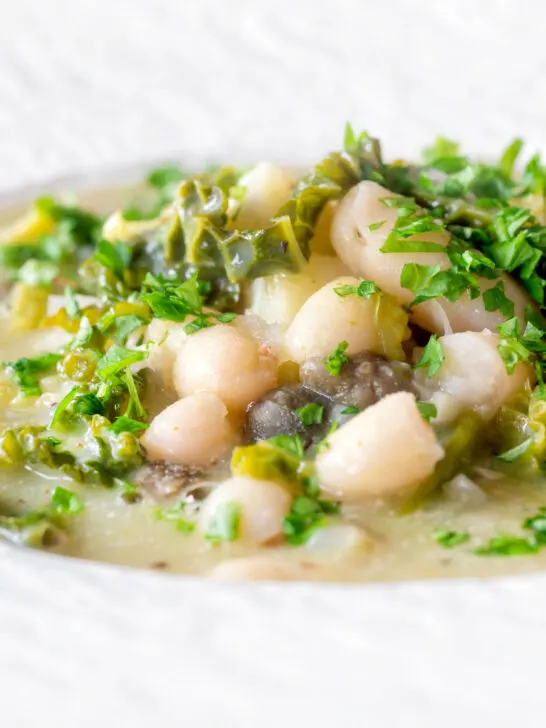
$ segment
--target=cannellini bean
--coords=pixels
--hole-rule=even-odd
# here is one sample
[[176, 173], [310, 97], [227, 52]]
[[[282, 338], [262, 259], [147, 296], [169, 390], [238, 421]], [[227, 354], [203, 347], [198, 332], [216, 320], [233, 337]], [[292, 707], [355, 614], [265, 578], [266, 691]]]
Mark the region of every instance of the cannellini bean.
[[149, 354], [146, 360], [146, 366], [158, 375], [163, 385], [169, 388], [173, 387], [173, 369], [176, 357], [188, 337], [184, 330], [185, 323], [176, 323], [155, 318], [149, 325], [146, 334], [146, 340], [149, 345]]
[[245, 193], [241, 204], [233, 210], [229, 210], [233, 215], [232, 226], [241, 229], [257, 229], [263, 227], [275, 214], [284, 203], [290, 198], [294, 184], [294, 179], [288, 172], [278, 166], [265, 162], [257, 165], [247, 173], [240, 178], [239, 185], [245, 188]]
[[232, 326], [220, 324], [210, 328], [204, 329], [190, 336], [176, 358], [173, 377], [177, 392], [182, 396], [201, 391], [213, 392], [218, 395], [230, 410], [241, 411], [252, 401], [276, 386], [278, 362], [270, 347], [261, 345], [250, 336]]
[[281, 535], [284, 516], [289, 512], [291, 504], [291, 498], [287, 490], [275, 482], [258, 480], [248, 477], [233, 477], [217, 486], [206, 499], [201, 510], [199, 521], [201, 530], [206, 534], [209, 529], [211, 521], [220, 506], [232, 502], [237, 503], [241, 509], [237, 539], [249, 544], [258, 544], [265, 543]]
[[349, 275], [350, 271], [337, 257], [313, 254], [304, 270], [298, 273], [282, 273], [255, 279], [250, 286], [250, 307], [252, 311], [270, 324], [278, 324], [285, 328], [290, 324], [307, 299], [329, 281], [341, 276]]
[[[358, 286], [358, 279], [351, 277], [342, 277], [327, 284], [309, 298], [300, 309], [286, 333], [286, 345], [287, 353], [294, 362], [301, 363], [310, 357], [324, 357], [331, 353], [342, 341], [347, 341], [349, 345], [347, 352], [352, 355], [365, 351], [387, 355], [391, 358], [404, 358], [400, 343], [409, 336], [406, 314], [398, 304], [391, 302], [391, 320], [387, 322], [378, 320], [378, 305], [385, 305], [378, 294], [374, 294], [368, 299], [354, 295], [339, 296], [334, 289], [345, 285]], [[393, 332], [398, 333], [396, 342], [391, 341]], [[383, 328], [383, 323], [388, 323], [388, 328]]]
[[324, 561], [335, 561], [341, 559], [347, 559], [356, 554], [361, 554], [370, 549], [372, 543], [370, 537], [362, 528], [350, 523], [339, 523], [315, 530], [303, 548], [311, 555]]
[[[195, 317], [188, 315], [184, 322], [174, 322], [162, 319], [153, 319], [146, 329], [146, 340], [149, 345], [149, 354], [144, 365], [159, 375], [163, 385], [169, 388], [173, 388], [173, 369], [176, 357], [188, 338], [185, 328]], [[205, 306], [204, 313], [218, 314]]]
[[229, 421], [227, 409], [221, 400], [215, 394], [202, 392], [186, 397], [169, 406], [153, 419], [148, 429], [141, 439], [150, 460], [163, 460], [186, 465], [206, 466], [224, 456], [236, 443], [237, 437]]
[[414, 395], [407, 392], [400, 392], [388, 396], [359, 414], [328, 437], [328, 445], [317, 454], [316, 464], [319, 481], [324, 488], [342, 496], [365, 497], [387, 497], [406, 493], [420, 484], [431, 474], [444, 453], [431, 426], [420, 415]]
[[229, 581], [285, 581], [306, 580], [313, 576], [313, 567], [317, 571], [315, 564], [311, 563], [302, 564], [270, 555], [259, 555], [249, 557], [228, 559], [215, 566], [209, 574], [212, 578]]
[[513, 373], [508, 374], [503, 360], [498, 351], [499, 335], [486, 330], [481, 332], [466, 332], [447, 335], [440, 338], [444, 354], [444, 362], [436, 374], [429, 382], [443, 393], [455, 398], [461, 409], [473, 409], [486, 418], [493, 416], [500, 406], [518, 391], [530, 375], [528, 367], [522, 362], [518, 363]]
[[[331, 227], [332, 242], [337, 253], [343, 262], [350, 267], [353, 273], [374, 281], [384, 290], [395, 296], [404, 304], [409, 304], [413, 298], [412, 292], [400, 286], [400, 275], [405, 263], [414, 262], [423, 265], [440, 265], [443, 270], [451, 266], [446, 253], [382, 253], [380, 249], [391, 231], [397, 218], [397, 209], [383, 205], [382, 198], [397, 196], [375, 182], [364, 181], [351, 190], [339, 205]], [[480, 331], [485, 328], [493, 330], [506, 319], [499, 311], [491, 312], [486, 311], [481, 297], [472, 300], [465, 294], [454, 303], [442, 298], [423, 303], [413, 309], [412, 319], [427, 330], [442, 334], [452, 331]], [[506, 296], [514, 302], [516, 314], [523, 320], [523, 311], [530, 301], [524, 290], [510, 276], [502, 276]], [[424, 240], [444, 245], [450, 240], [447, 232], [431, 232], [414, 236], [411, 240]], [[479, 279], [482, 291], [496, 285], [497, 281]], [[385, 221], [379, 228], [370, 231], [369, 225]]]

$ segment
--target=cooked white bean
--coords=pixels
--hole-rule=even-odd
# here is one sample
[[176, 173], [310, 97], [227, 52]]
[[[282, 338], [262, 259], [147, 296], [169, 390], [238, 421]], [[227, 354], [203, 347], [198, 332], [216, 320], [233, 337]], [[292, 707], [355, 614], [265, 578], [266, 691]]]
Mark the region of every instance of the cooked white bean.
[[213, 578], [229, 581], [286, 581], [307, 580], [317, 575], [317, 564], [306, 562], [302, 564], [270, 555], [259, 555], [255, 556], [229, 559], [220, 563], [212, 569], [209, 575]]
[[443, 456], [443, 449], [438, 442], [433, 429], [422, 417], [416, 405], [415, 396], [406, 392], [400, 392], [388, 396], [359, 414], [328, 437], [328, 445], [317, 454], [316, 465], [320, 483], [325, 489], [343, 496], [366, 497], [383, 496], [387, 497], [406, 493], [424, 481], [433, 471], [436, 464]]
[[350, 523], [337, 523], [316, 530], [305, 544], [304, 548], [310, 555], [323, 561], [335, 561], [339, 559], [348, 559], [352, 556], [361, 555], [371, 547], [371, 539], [363, 528]]
[[205, 533], [209, 531], [211, 522], [220, 507], [225, 504], [232, 502], [237, 503], [241, 509], [237, 539], [250, 544], [259, 544], [268, 542], [281, 534], [284, 516], [289, 512], [291, 504], [291, 498], [287, 490], [275, 482], [258, 480], [248, 477], [233, 477], [217, 486], [206, 499], [201, 510], [199, 521], [201, 530]]
[[220, 324], [210, 328], [204, 329], [188, 337], [186, 342], [177, 355], [173, 375], [175, 387], [181, 396], [201, 391], [213, 392], [218, 395], [230, 410], [241, 411], [252, 401], [274, 387], [277, 382], [278, 360], [269, 346], [261, 345], [250, 336], [232, 326]]
[[256, 229], [265, 226], [284, 203], [290, 198], [294, 182], [293, 177], [285, 170], [280, 167], [266, 162], [257, 165], [247, 173], [240, 178], [239, 185], [245, 189], [244, 196], [239, 206], [230, 211], [234, 216], [232, 226], [241, 229]]
[[[412, 292], [400, 285], [400, 275], [405, 263], [417, 263], [423, 265], [440, 265], [443, 270], [451, 266], [446, 253], [382, 253], [380, 250], [397, 220], [397, 209], [383, 205], [382, 198], [397, 196], [375, 182], [364, 181], [351, 190], [340, 204], [335, 214], [331, 229], [333, 245], [342, 261], [350, 267], [353, 273], [374, 281], [384, 290], [395, 296], [404, 304], [409, 304], [413, 298]], [[426, 329], [440, 334], [464, 331], [480, 331], [485, 328], [493, 330], [506, 319], [499, 311], [489, 312], [485, 310], [481, 296], [471, 301], [466, 293], [454, 303], [442, 298], [420, 304], [414, 308], [412, 319]], [[510, 276], [502, 275], [506, 296], [514, 302], [516, 314], [523, 319], [523, 311], [530, 301], [524, 290]], [[432, 232], [414, 236], [411, 240], [424, 240], [446, 245], [450, 239], [447, 232]], [[479, 279], [482, 291], [496, 285], [497, 281]], [[369, 226], [384, 221], [383, 225], [371, 232]]]
[[229, 421], [227, 409], [219, 397], [211, 393], [195, 393], [178, 401], [168, 407], [155, 417], [142, 438], [142, 442], [146, 449], [149, 459], [166, 461], [195, 466], [206, 466], [223, 457], [236, 443], [237, 437]]
[[[309, 298], [300, 309], [286, 333], [286, 348], [291, 359], [299, 364], [311, 356], [326, 357], [343, 341], [350, 343], [347, 352], [352, 355], [364, 351], [386, 355], [390, 358], [403, 358], [401, 342], [409, 337], [406, 314], [396, 302], [388, 297], [375, 294], [368, 299], [354, 295], [341, 296], [336, 293], [335, 289], [345, 285], [358, 286], [358, 278], [342, 277], [327, 284]], [[389, 305], [388, 322], [378, 316], [380, 305], [386, 313], [385, 307]]]
[[500, 406], [521, 389], [530, 372], [527, 366], [520, 361], [512, 374], [508, 373], [503, 360], [498, 351], [499, 336], [489, 331], [458, 333], [444, 336], [440, 338], [444, 354], [444, 362], [430, 382], [444, 393], [454, 398], [461, 408], [475, 410], [484, 417], [493, 416]]

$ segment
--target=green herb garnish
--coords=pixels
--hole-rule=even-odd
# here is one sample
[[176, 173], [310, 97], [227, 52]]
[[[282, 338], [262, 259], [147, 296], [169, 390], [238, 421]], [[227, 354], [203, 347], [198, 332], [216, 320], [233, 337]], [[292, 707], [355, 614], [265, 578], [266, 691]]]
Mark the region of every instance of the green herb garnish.
[[295, 412], [305, 426], [309, 426], [321, 424], [323, 420], [324, 410], [324, 406], [314, 403], [309, 403], [295, 410]]
[[466, 542], [470, 539], [470, 534], [466, 532], [456, 532], [458, 531], [440, 529], [434, 533], [434, 539], [442, 546], [446, 548], [453, 548]]
[[236, 540], [239, 532], [240, 523], [242, 512], [242, 506], [236, 501], [230, 501], [219, 504], [209, 522], [205, 538], [215, 544], [219, 544]]
[[349, 346], [348, 341], [342, 341], [336, 348], [327, 358], [325, 366], [329, 374], [333, 376], [340, 376], [344, 365], [350, 361], [350, 357], [345, 353]]
[[414, 366], [415, 369], [428, 367], [428, 377], [431, 378], [439, 371], [444, 361], [444, 353], [442, 345], [435, 334], [430, 337], [430, 338], [418, 362]]

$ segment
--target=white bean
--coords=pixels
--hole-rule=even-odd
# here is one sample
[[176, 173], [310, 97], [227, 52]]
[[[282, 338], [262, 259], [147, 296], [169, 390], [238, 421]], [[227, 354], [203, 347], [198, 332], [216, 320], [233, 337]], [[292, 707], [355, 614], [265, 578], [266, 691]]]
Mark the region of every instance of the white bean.
[[248, 477], [233, 477], [217, 486], [206, 499], [201, 510], [199, 521], [201, 530], [206, 534], [219, 507], [227, 503], [234, 502], [240, 506], [241, 511], [237, 539], [249, 544], [258, 544], [270, 541], [281, 534], [284, 516], [289, 512], [291, 504], [291, 498], [287, 490], [275, 482], [258, 480]]
[[311, 562], [301, 563], [291, 561], [287, 559], [264, 554], [255, 556], [229, 559], [222, 562], [213, 568], [209, 574], [212, 578], [229, 581], [286, 581], [307, 580], [314, 575], [312, 569], [315, 568], [315, 577], [317, 569], [316, 565]]
[[323, 448], [316, 457], [316, 465], [320, 483], [325, 489], [343, 496], [366, 497], [387, 497], [405, 493], [418, 486], [433, 472], [436, 464], [443, 456], [443, 450], [437, 440], [433, 429], [422, 417], [416, 405], [415, 397], [407, 392], [400, 392], [388, 396], [359, 414], [328, 437], [328, 446]]
[[276, 386], [277, 378], [278, 360], [269, 346], [258, 344], [252, 337], [229, 325], [220, 324], [191, 335], [177, 355], [173, 372], [174, 383], [177, 391], [182, 396], [201, 391], [213, 392], [218, 395], [230, 410], [241, 411], [252, 401]]
[[[442, 269], [446, 269], [451, 265], [446, 253], [382, 253], [380, 250], [397, 220], [397, 209], [384, 205], [381, 198], [397, 196], [375, 182], [364, 181], [351, 190], [338, 206], [332, 225], [332, 242], [340, 258], [356, 274], [375, 281], [382, 289], [397, 297], [402, 304], [409, 304], [413, 298], [412, 292], [400, 285], [400, 274], [405, 264], [412, 262], [427, 266], [439, 264]], [[485, 310], [481, 296], [471, 301], [467, 293], [453, 303], [442, 297], [414, 307], [412, 319], [424, 328], [441, 334], [471, 330], [480, 331], [485, 328], [493, 330], [506, 319], [499, 311], [489, 312]], [[530, 301], [524, 290], [510, 276], [502, 276], [506, 296], [514, 302], [516, 314], [523, 320], [523, 311]], [[448, 232], [431, 232], [414, 236], [411, 240], [425, 240], [446, 246], [449, 240]], [[483, 291], [496, 285], [497, 281], [480, 279], [480, 285]], [[383, 225], [370, 232], [369, 226], [384, 221]]]
[[239, 206], [229, 212], [233, 213], [232, 227], [240, 229], [255, 229], [264, 227], [284, 203], [290, 198], [294, 182], [293, 177], [280, 167], [266, 162], [257, 165], [247, 173], [240, 178], [239, 185], [245, 189], [244, 196]]
[[344, 276], [327, 284], [309, 298], [300, 309], [286, 333], [286, 346], [288, 354], [293, 361], [300, 363], [313, 356], [324, 357], [331, 353], [342, 341], [347, 341], [349, 345], [347, 352], [352, 355], [364, 351], [385, 355], [391, 358], [404, 358], [400, 342], [408, 338], [407, 315], [400, 306], [391, 300], [389, 321], [380, 320], [378, 315], [379, 305], [384, 307], [390, 303], [377, 293], [368, 299], [354, 295], [340, 296], [334, 289], [347, 285], [358, 286], [358, 279]]
[[454, 398], [462, 409], [473, 409], [486, 418], [493, 416], [500, 406], [521, 389], [525, 381], [530, 375], [528, 367], [520, 361], [512, 374], [508, 373], [503, 360], [498, 351], [499, 336], [489, 331], [457, 333], [440, 337], [444, 355], [444, 362], [430, 382], [442, 392]]
[[221, 400], [216, 395], [209, 393], [197, 393], [182, 399], [169, 406], [153, 419], [148, 429], [141, 439], [150, 460], [163, 460], [181, 464], [197, 466], [206, 466], [224, 456], [236, 443], [237, 437], [229, 421], [227, 409]]

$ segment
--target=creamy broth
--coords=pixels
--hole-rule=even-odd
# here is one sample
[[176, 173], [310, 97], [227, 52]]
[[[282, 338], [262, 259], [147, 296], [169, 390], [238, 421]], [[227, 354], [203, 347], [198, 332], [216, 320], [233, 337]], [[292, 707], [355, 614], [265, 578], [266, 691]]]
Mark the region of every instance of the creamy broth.
[[[540, 381], [544, 332], [539, 321], [528, 340], [502, 331], [503, 321], [529, 322], [530, 295], [501, 269], [490, 275], [482, 272], [492, 260], [476, 258], [465, 274], [479, 274], [461, 295], [431, 296], [412, 308], [418, 284], [402, 285], [404, 264], [438, 265], [431, 277], [448, 266], [444, 248], [458, 231], [409, 202], [408, 224], [425, 224], [424, 233], [410, 239], [433, 247], [405, 253], [380, 251], [397, 229], [399, 201], [385, 206], [381, 201], [395, 192], [365, 178], [352, 181], [314, 221], [311, 243], [295, 224], [295, 239], [273, 216], [296, 192], [294, 173], [269, 165], [259, 165], [230, 186], [222, 226], [210, 211], [206, 221], [216, 236], [243, 228], [263, 229], [282, 244], [263, 247], [280, 258], [258, 274], [247, 259], [245, 231], [225, 265], [228, 273], [187, 294], [200, 299], [183, 318], [172, 307], [176, 292], [158, 278], [147, 284], [130, 278], [143, 268], [135, 252], [116, 251], [115, 245], [140, 246], [148, 271], [158, 260], [154, 244], [180, 246], [170, 202], [176, 188], [110, 187], [82, 193], [79, 204], [106, 217], [100, 235], [110, 241], [97, 258], [91, 255], [74, 279], [69, 259], [44, 284], [43, 259], [21, 280], [17, 266], [24, 268], [32, 251], [6, 271], [0, 327], [0, 360], [9, 364], [0, 371], [0, 425], [3, 432], [0, 474], [0, 533], [25, 544], [27, 531], [17, 525], [17, 517], [48, 515], [53, 525], [38, 545], [66, 556], [181, 574], [200, 574], [229, 579], [273, 579], [359, 582], [430, 578], [483, 577], [540, 570], [546, 565], [546, 522], [529, 526], [528, 519], [542, 518], [546, 502]], [[59, 234], [54, 219], [24, 219], [2, 236], [4, 247]], [[24, 284], [38, 292], [51, 285], [46, 311], [30, 325], [25, 306], [15, 326], [15, 292]], [[36, 459], [21, 439], [14, 457], [9, 432], [21, 432], [29, 425], [50, 455]], [[152, 219], [125, 221], [116, 210], [151, 204], [170, 190]], [[89, 289], [98, 259], [104, 267], [98, 292]], [[58, 360], [34, 371], [31, 362], [59, 351]], [[58, 450], [69, 453], [69, 467], [52, 464]], [[92, 398], [90, 411], [70, 409], [85, 395]], [[460, 286], [461, 264], [451, 262], [452, 283]], [[120, 320], [132, 328], [118, 341], [115, 332]], [[181, 222], [195, 214], [195, 200], [181, 214]], [[86, 464], [96, 460], [105, 467], [103, 477]], [[230, 299], [233, 280], [240, 286], [239, 300]], [[315, 508], [306, 522], [297, 507]], [[31, 361], [21, 376], [12, 365]], [[6, 221], [19, 220], [22, 210], [12, 210]], [[393, 246], [408, 244], [401, 233]], [[111, 449], [96, 453], [101, 440]], [[496, 284], [495, 300], [485, 293]], [[35, 224], [47, 226], [36, 237]], [[214, 499], [228, 485], [226, 498]]]
[[[546, 567], [546, 552], [501, 558], [476, 556], [471, 549], [499, 533], [521, 534], [520, 523], [546, 503], [546, 484], [517, 482], [508, 476], [495, 481], [477, 480], [488, 498], [481, 505], [470, 507], [447, 501], [430, 503], [427, 508], [408, 515], [398, 515], [384, 506], [350, 507], [346, 509], [347, 520], [363, 529], [364, 538], [344, 546], [340, 541], [322, 546], [314, 541], [300, 547], [267, 547], [267, 555], [274, 559], [285, 560], [301, 568], [301, 578], [337, 581], [380, 581], [431, 578], [480, 577], [537, 571]], [[85, 509], [72, 523], [70, 541], [53, 551], [69, 556], [174, 573], [203, 574], [229, 558], [254, 557], [264, 553], [264, 548], [246, 548], [236, 543], [213, 546], [197, 534], [181, 534], [172, 522], [159, 519], [154, 515], [157, 503], [147, 495], [141, 503], [127, 504], [116, 491], [65, 483], [85, 502]], [[0, 476], [0, 501], [16, 509], [33, 509], [47, 504], [58, 479], [45, 480], [29, 475], [5, 473]], [[469, 532], [473, 539], [459, 548], [445, 549], [434, 541], [433, 534], [438, 528]], [[174, 506], [177, 501], [172, 499], [166, 503]]]

